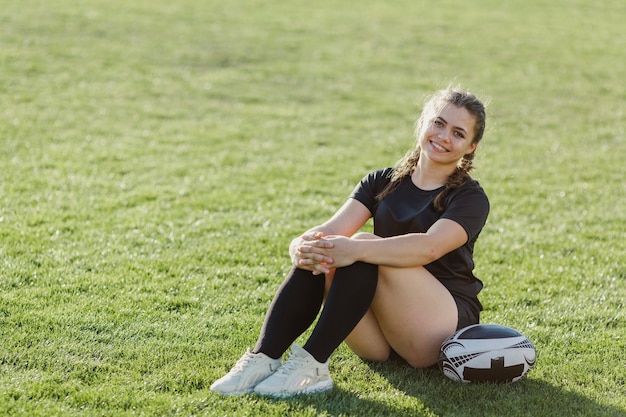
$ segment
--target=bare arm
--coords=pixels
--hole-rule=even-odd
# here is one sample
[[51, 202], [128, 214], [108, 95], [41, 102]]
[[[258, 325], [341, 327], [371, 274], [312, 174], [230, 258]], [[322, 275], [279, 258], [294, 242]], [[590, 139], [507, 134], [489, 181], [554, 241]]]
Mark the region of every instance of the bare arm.
[[349, 265], [357, 261], [362, 261], [375, 264], [396, 267], [409, 267], [425, 265], [435, 260], [466, 243], [468, 237], [465, 229], [456, 222], [448, 219], [440, 219], [432, 225], [426, 233], [415, 233], [386, 238], [370, 239], [352, 239], [336, 236], [328, 237], [324, 239], [335, 244], [332, 248], [325, 249], [323, 253], [333, 259], [333, 262], [328, 264], [329, 267], [337, 267]]

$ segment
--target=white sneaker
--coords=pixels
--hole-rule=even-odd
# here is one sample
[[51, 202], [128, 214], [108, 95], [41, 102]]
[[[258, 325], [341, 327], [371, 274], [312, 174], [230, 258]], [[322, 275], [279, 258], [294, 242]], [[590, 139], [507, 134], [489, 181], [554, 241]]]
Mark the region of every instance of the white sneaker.
[[262, 353], [253, 354], [248, 349], [244, 355], [240, 358], [227, 374], [214, 382], [209, 389], [213, 392], [220, 393], [226, 395], [240, 395], [252, 392], [257, 384], [278, 370], [281, 363], [280, 359], [273, 359]]
[[329, 375], [328, 360], [324, 363], [317, 362], [314, 357], [300, 346], [294, 344], [289, 359], [280, 367], [278, 371], [257, 385], [254, 390], [256, 394], [268, 396], [284, 398], [299, 394], [305, 394], [322, 392], [333, 388], [333, 382]]

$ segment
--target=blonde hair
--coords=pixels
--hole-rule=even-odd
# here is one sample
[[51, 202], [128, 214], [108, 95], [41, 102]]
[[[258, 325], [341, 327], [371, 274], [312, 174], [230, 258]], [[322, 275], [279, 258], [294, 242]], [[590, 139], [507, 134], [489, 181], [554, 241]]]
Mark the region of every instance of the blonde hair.
[[[486, 114], [484, 104], [473, 94], [459, 88], [448, 88], [434, 93], [426, 103], [420, 117], [415, 125], [414, 135], [419, 141], [424, 118], [431, 112], [450, 104], [460, 108], [464, 108], [475, 118], [474, 135], [471, 143], [478, 143], [482, 139], [486, 124]], [[443, 211], [445, 207], [445, 199], [452, 190], [457, 188], [471, 178], [469, 174], [473, 167], [474, 152], [463, 156], [463, 157], [453, 173], [447, 179], [444, 190], [435, 198], [434, 204], [437, 211]], [[380, 201], [390, 194], [404, 178], [411, 175], [417, 166], [420, 157], [421, 149], [418, 144], [407, 153], [403, 159], [395, 166], [390, 182], [376, 198]]]

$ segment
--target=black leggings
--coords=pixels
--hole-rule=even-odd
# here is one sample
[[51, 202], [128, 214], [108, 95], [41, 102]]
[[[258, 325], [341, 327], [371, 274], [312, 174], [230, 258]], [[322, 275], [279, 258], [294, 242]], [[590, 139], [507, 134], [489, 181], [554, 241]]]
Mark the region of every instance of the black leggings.
[[[369, 308], [376, 290], [378, 278], [378, 266], [362, 262], [357, 262], [347, 267], [337, 268], [322, 311], [307, 342], [303, 347], [320, 362], [325, 362], [335, 350], [354, 328]], [[261, 352], [273, 358], [277, 358], [313, 323], [321, 308], [324, 294], [325, 279], [324, 275], [315, 275], [305, 270], [293, 268], [276, 294], [269, 309], [253, 352]]]

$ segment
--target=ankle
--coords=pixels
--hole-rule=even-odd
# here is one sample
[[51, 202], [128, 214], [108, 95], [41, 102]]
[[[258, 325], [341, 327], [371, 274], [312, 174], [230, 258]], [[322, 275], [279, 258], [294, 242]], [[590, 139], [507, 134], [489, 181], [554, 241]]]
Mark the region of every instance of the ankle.
[[324, 355], [320, 355], [316, 350], [314, 347], [309, 346], [309, 343], [307, 342], [308, 343], [301, 347], [317, 362], [321, 364], [323, 364], [328, 363], [329, 359], [329, 357]]
[[271, 355], [267, 353], [262, 351], [255, 348], [249, 352], [255, 355], [263, 355], [273, 360], [275, 360], [282, 359], [282, 355], [279, 355], [275, 357], [275, 355]]

